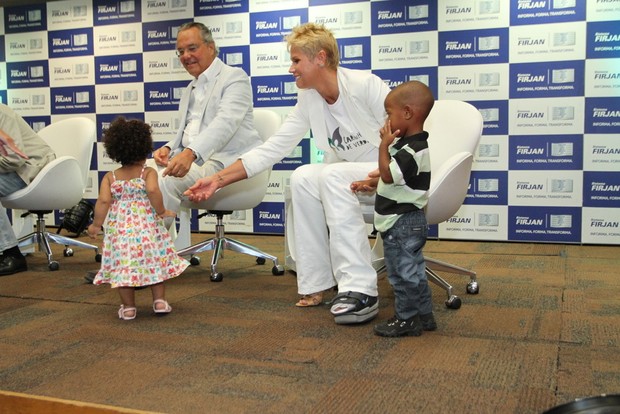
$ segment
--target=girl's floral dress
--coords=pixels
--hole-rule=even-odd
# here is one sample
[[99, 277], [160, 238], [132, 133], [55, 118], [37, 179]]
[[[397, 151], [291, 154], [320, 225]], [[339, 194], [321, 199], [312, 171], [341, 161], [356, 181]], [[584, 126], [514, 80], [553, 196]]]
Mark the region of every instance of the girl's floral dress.
[[117, 180], [113, 172], [114, 181], [111, 185], [112, 201], [108, 214], [104, 238], [101, 268], [94, 279], [93, 284], [109, 283], [113, 287], [135, 287], [156, 284], [179, 275], [187, 268], [189, 262], [177, 255], [171, 238], [164, 226], [162, 219], [158, 218], [148, 198], [143, 177], [144, 166], [140, 177], [127, 180]]

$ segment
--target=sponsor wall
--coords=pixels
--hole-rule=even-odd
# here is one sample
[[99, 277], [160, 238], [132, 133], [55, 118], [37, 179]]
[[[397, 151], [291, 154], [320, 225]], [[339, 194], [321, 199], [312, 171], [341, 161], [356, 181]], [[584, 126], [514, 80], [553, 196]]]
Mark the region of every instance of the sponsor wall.
[[[98, 125], [99, 134], [117, 114], [142, 119], [151, 124], [158, 147], [171, 138], [179, 125], [177, 109], [182, 89], [190, 79], [174, 54], [177, 27], [184, 22], [197, 19], [212, 28], [223, 62], [243, 68], [251, 77], [255, 107], [270, 107], [284, 118], [296, 100], [296, 85], [288, 73], [289, 57], [282, 37], [295, 25], [310, 21], [323, 23], [334, 31], [339, 41], [342, 66], [375, 72], [391, 87], [415, 78], [429, 85], [438, 99], [464, 99], [479, 109], [485, 121], [483, 136], [476, 155], [468, 194], [463, 206], [452, 219], [431, 229], [431, 236], [452, 239], [605, 244], [620, 244], [620, 0], [408, 0], [378, 1], [315, 0], [65, 0], [30, 6], [0, 8], [0, 99], [21, 114], [37, 130], [54, 121], [76, 115], [91, 117]], [[284, 193], [291, 171], [303, 163], [320, 162], [321, 156], [308, 137], [274, 169], [265, 202], [252, 211], [236, 212], [227, 226], [228, 231], [284, 233]], [[96, 199], [100, 177], [115, 166], [98, 143], [93, 157], [87, 199]], [[193, 229], [211, 230], [213, 218], [193, 219]]]

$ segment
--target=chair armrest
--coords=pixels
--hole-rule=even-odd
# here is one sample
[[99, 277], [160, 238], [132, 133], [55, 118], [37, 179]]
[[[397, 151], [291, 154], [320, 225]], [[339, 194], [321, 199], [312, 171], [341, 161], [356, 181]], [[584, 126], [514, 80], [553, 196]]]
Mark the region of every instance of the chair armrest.
[[69, 156], [61, 156], [47, 164], [32, 181], [28, 186], [1, 199], [2, 205], [7, 208], [26, 210], [54, 210], [70, 208], [77, 204], [83, 196], [85, 187], [82, 176], [82, 171], [76, 158]]

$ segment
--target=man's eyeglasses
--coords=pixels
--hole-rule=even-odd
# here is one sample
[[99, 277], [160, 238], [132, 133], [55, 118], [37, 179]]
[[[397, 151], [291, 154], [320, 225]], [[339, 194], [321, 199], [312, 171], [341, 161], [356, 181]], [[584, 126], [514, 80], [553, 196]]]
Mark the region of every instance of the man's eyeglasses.
[[189, 46], [185, 49], [177, 49], [175, 52], [178, 57], [179, 57], [183, 56], [186, 52], [191, 53], [193, 53], [197, 51], [204, 43], [203, 43], [196, 45], [197, 44], [193, 44]]

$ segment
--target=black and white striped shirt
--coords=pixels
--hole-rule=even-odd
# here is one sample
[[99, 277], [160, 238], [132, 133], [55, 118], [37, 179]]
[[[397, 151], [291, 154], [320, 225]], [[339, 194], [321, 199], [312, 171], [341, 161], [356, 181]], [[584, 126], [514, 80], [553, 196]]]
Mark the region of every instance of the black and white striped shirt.
[[426, 206], [428, 197], [427, 192], [429, 188], [431, 176], [430, 156], [427, 139], [429, 134], [424, 131], [418, 134], [398, 139], [389, 149], [391, 159], [389, 167], [393, 178], [393, 183], [387, 184], [380, 180], [376, 192], [374, 221], [375, 227], [379, 232], [384, 232], [391, 228], [401, 214], [422, 209]]

